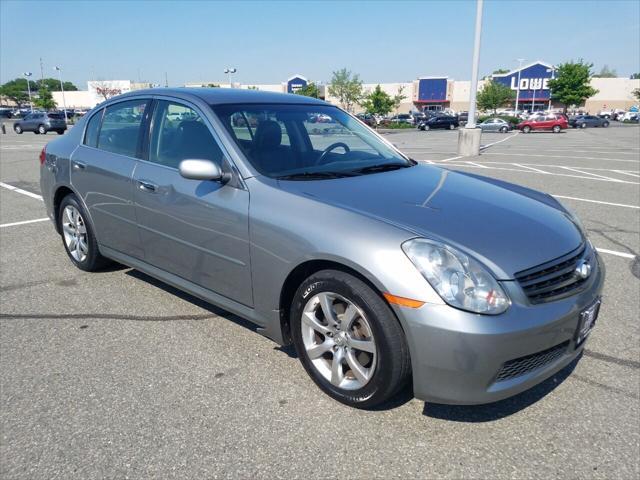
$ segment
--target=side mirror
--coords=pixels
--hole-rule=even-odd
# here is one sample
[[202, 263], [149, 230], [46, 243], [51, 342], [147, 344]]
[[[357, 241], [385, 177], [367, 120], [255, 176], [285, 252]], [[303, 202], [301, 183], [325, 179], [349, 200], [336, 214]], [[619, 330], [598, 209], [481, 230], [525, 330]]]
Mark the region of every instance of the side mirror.
[[220, 181], [224, 183], [230, 180], [230, 174], [225, 173], [218, 164], [209, 160], [195, 159], [188, 159], [180, 162], [179, 167], [179, 172], [182, 177], [195, 180], [207, 180]]

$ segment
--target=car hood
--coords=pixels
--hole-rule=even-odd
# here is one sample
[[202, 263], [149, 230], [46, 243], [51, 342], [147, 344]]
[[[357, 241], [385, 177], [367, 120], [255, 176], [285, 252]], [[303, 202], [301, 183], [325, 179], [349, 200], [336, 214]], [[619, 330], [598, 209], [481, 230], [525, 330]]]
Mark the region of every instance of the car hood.
[[500, 279], [512, 279], [515, 273], [538, 265], [561, 256], [577, 248], [584, 241], [581, 232], [571, 219], [570, 215], [554, 198], [549, 195], [502, 181], [426, 165], [417, 165], [411, 168], [360, 176], [326, 180], [300, 181], [278, 181], [278, 187], [289, 192], [307, 197], [377, 219], [404, 229], [416, 235], [442, 241], [465, 251], [484, 263]]

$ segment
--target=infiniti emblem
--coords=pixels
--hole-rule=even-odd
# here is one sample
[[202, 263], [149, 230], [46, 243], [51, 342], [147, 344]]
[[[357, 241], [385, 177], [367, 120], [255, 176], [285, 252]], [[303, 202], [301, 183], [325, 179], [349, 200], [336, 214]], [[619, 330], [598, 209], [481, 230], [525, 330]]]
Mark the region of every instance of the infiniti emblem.
[[591, 272], [591, 265], [585, 260], [581, 260], [577, 265], [575, 270], [575, 274], [579, 277], [583, 279], [584, 279], [588, 278]]

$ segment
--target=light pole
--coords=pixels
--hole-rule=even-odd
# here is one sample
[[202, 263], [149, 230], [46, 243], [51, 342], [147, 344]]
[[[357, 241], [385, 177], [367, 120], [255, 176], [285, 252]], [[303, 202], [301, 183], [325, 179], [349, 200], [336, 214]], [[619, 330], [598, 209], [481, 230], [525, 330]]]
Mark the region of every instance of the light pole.
[[515, 111], [516, 117], [518, 114], [519, 97], [520, 85], [520, 79], [522, 63], [523, 63], [524, 59], [516, 59], [519, 63], [517, 81], [517, 87], [516, 92], [517, 90], [516, 99]]
[[30, 82], [29, 78], [33, 75], [32, 74], [31, 72], [26, 72], [23, 74], [26, 78], [27, 82], [29, 101], [30, 107], [30, 109], [33, 114], [33, 104], [31, 98], [30, 86]]
[[[549, 97], [548, 108], [550, 114], [551, 112], [552, 103], [551, 100], [551, 91], [549, 88]], [[554, 79], [554, 72], [555, 70], [553, 66], [552, 66], [550, 70], [551, 70], [551, 79]]]
[[60, 84], [62, 94], [63, 104], [63, 108], [65, 121], [65, 125], [67, 122], [67, 113], [66, 104], [63, 85], [61, 74], [61, 69], [58, 65], [53, 68], [57, 71], [58, 71]]
[[234, 88], [233, 87], [231, 83], [231, 75], [232, 73], [236, 73], [236, 68], [230, 67], [231, 68], [226, 68], [224, 69], [224, 73], [227, 74], [230, 88]]
[[483, 4], [483, 0], [477, 0], [476, 18], [474, 47], [472, 73], [470, 96], [470, 104], [467, 123], [465, 128], [470, 129], [476, 128], [475, 114], [476, 112], [476, 101], [478, 78], [480, 47], [482, 24]]

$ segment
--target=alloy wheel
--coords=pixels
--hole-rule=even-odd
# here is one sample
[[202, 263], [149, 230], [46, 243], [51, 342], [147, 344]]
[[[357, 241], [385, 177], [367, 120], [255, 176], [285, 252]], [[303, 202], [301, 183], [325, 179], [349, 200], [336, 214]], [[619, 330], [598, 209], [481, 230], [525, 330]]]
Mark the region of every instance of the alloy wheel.
[[86, 259], [89, 252], [86, 225], [84, 220], [78, 209], [72, 205], [67, 205], [64, 209], [62, 216], [62, 227], [65, 244], [70, 255], [78, 262], [82, 262]]
[[363, 312], [350, 300], [336, 293], [324, 292], [315, 295], [307, 302], [303, 310], [301, 322], [302, 338], [306, 353], [311, 363], [321, 376], [335, 386], [347, 390], [356, 390], [365, 386], [370, 380], [375, 372], [377, 360], [377, 350], [372, 329]]

